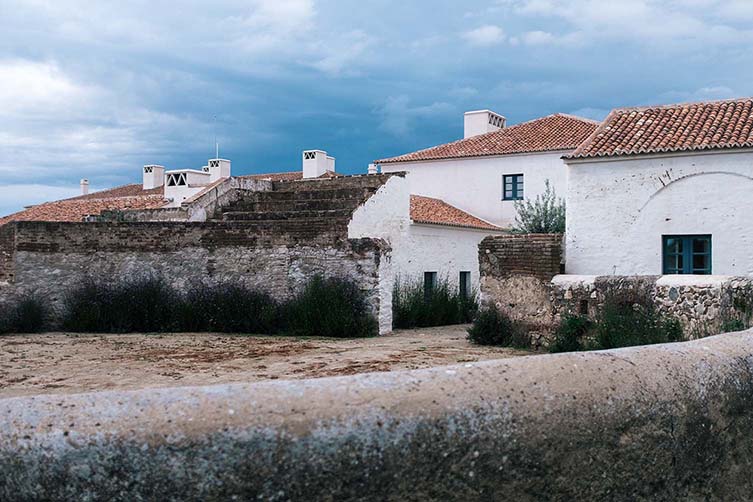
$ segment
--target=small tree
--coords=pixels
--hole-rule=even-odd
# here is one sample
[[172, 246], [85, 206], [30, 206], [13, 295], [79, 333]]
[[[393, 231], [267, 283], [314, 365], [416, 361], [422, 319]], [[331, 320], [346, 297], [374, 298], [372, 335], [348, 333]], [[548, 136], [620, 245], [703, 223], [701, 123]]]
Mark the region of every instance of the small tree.
[[565, 230], [565, 203], [562, 198], [558, 198], [548, 179], [545, 182], [545, 189], [544, 193], [539, 195], [533, 201], [527, 200], [517, 201], [513, 204], [517, 212], [514, 230], [521, 233], [563, 233]]

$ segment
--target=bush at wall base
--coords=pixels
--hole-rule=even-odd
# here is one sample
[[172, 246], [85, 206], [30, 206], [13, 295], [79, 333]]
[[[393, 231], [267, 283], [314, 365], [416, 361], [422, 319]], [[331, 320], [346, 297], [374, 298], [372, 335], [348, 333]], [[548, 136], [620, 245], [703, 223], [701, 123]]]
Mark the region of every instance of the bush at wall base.
[[324, 278], [316, 275], [300, 293], [284, 306], [285, 329], [288, 334], [299, 336], [315, 336], [348, 338], [373, 336], [378, 334], [378, 324], [376, 319], [370, 314], [364, 293], [352, 282], [337, 278]]
[[584, 316], [565, 316], [554, 334], [554, 338], [549, 347], [549, 352], [568, 352], [586, 350], [600, 350], [633, 346], [683, 341], [682, 327], [676, 319], [662, 315], [650, 301], [627, 301], [614, 298], [607, 300], [594, 322]]
[[63, 329], [74, 332], [128, 333], [171, 332], [213, 332], [267, 334], [290, 334], [300, 336], [359, 337], [377, 335], [378, 323], [369, 310], [365, 295], [355, 284], [345, 279], [313, 277], [299, 294], [287, 302], [278, 302], [269, 295], [239, 283], [229, 282], [210, 285], [193, 285], [185, 291], [176, 291], [160, 276], [147, 276], [118, 283], [114, 281], [90, 280], [69, 292], [65, 298], [62, 319]]
[[475, 344], [482, 345], [523, 348], [530, 348], [531, 344], [530, 338], [522, 325], [514, 321], [493, 306], [485, 306], [477, 312], [472, 325], [468, 330], [468, 340]]
[[396, 279], [393, 291], [393, 326], [397, 329], [406, 329], [418, 327], [426, 327], [462, 324], [471, 322], [478, 308], [475, 291], [471, 291], [466, 295], [461, 294], [459, 288], [452, 286], [446, 277], [442, 277], [428, 290], [422, 278], [405, 279], [401, 278]]
[[45, 299], [35, 293], [31, 293], [21, 297], [10, 303], [5, 305], [0, 305], [0, 334], [17, 333], [38, 333], [43, 331], [46, 327], [50, 318], [50, 310]]

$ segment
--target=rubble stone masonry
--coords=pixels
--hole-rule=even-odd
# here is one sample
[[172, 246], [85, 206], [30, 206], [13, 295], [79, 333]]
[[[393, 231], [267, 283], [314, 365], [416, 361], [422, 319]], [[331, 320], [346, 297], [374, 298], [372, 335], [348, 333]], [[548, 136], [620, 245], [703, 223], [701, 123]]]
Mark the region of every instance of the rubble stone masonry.
[[532, 329], [535, 345], [546, 345], [549, 337], [564, 315], [585, 315], [595, 318], [609, 298], [653, 302], [659, 311], [680, 321], [683, 327], [686, 338], [693, 339], [715, 334], [726, 329], [748, 327], [753, 321], [753, 280], [746, 277], [686, 275], [651, 276], [604, 276], [558, 275], [562, 254], [562, 235], [504, 235], [485, 238], [479, 246], [481, 301], [493, 305], [514, 319], [524, 322]]
[[240, 281], [281, 299], [289, 297], [314, 275], [346, 277], [357, 283], [366, 294], [374, 313], [379, 317], [381, 333], [391, 329], [391, 305], [382, 308], [382, 291], [387, 287], [379, 283], [390, 275], [379, 270], [388, 263], [384, 256], [391, 251], [385, 242], [377, 239], [346, 239], [346, 222], [322, 219], [314, 221], [207, 222], [203, 223], [174, 222], [84, 223], [20, 222], [7, 225], [0, 230], [2, 249], [1, 276], [13, 281], [12, 287], [0, 288], [0, 297], [35, 291], [58, 305], [65, 291], [88, 277], [117, 279], [147, 274], [159, 274], [176, 287], [184, 287], [190, 284], [226, 280]]

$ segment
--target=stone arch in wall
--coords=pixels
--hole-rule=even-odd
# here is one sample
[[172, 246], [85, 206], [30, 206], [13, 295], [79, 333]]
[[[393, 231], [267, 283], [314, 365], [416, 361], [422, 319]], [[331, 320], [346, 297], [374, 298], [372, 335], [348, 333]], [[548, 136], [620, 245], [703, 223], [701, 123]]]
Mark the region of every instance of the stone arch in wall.
[[739, 173], [719, 171], [711, 171], [690, 175], [671, 181], [652, 194], [638, 211], [628, 231], [628, 242], [642, 244], [623, 250], [623, 260], [627, 269], [646, 274], [661, 274], [662, 235], [685, 235], [712, 234], [712, 272], [717, 275], [753, 275], [753, 178]]

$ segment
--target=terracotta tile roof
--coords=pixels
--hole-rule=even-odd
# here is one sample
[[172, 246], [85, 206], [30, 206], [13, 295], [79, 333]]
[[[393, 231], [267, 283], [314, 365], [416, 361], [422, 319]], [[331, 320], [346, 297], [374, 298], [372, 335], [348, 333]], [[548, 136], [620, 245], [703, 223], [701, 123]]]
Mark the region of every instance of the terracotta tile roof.
[[40, 204], [7, 216], [0, 218], [0, 226], [13, 221], [82, 221], [87, 216], [100, 214], [103, 210], [152, 209], [164, 206], [166, 202], [163, 197], [163, 188], [144, 190], [141, 184], [132, 184], [68, 199]]
[[570, 159], [656, 153], [753, 147], [753, 97], [732, 100], [617, 109], [613, 110], [598, 129], [588, 139], [566, 158]]
[[598, 126], [598, 122], [565, 114], [556, 114], [511, 126], [489, 133], [468, 138], [399, 156], [375, 161], [380, 164], [471, 157], [477, 157], [574, 149], [584, 141]]
[[449, 204], [440, 199], [416, 195], [410, 195], [410, 217], [414, 222], [481, 229], [500, 231], [502, 229], [476, 217]]

